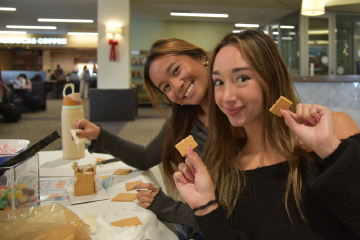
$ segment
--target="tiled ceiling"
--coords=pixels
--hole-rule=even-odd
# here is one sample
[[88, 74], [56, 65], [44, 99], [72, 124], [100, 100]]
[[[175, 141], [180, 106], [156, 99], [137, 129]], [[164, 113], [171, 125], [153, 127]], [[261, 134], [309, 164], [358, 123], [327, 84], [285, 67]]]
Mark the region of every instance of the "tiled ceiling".
[[[299, 11], [301, 7], [301, 0], [201, 0], [131, 0], [131, 19], [151, 20], [196, 21], [208, 21], [227, 22], [234, 23], [238, 22], [247, 23], [257, 23], [261, 25], [272, 22], [295, 11]], [[11, 1], [7, 0], [0, 0], [0, 7], [14, 7], [18, 10], [14, 12], [8, 12], [0, 11], [0, 31], [7, 30], [5, 25], [31, 25], [56, 26], [57, 30], [25, 30], [31, 34], [65, 34], [68, 32], [97, 32], [97, 0], [15, 0]], [[170, 11], [196, 12], [209, 13], [225, 13], [229, 14], [229, 18], [225, 19], [182, 17], [174, 17], [170, 16]], [[87, 24], [81, 23], [41, 23], [36, 20], [39, 18], [54, 18], [87, 19], [93, 19], [94, 23]], [[360, 12], [360, 4], [327, 7], [326, 11]]]

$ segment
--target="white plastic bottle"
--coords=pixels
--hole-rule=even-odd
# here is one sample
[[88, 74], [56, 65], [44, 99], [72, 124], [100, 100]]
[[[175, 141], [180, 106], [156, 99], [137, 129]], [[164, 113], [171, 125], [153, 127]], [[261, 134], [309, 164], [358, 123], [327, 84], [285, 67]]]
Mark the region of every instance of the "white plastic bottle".
[[[76, 118], [79, 119], [83, 118], [84, 116], [83, 104], [79, 93], [74, 93], [74, 84], [70, 83], [65, 86], [63, 90], [63, 96], [61, 117], [62, 137], [62, 141], [63, 159], [77, 159], [85, 157], [85, 143], [80, 143], [82, 144], [77, 145], [72, 138], [70, 130], [71, 128], [71, 124], [74, 123]], [[66, 96], [66, 89], [71, 86], [72, 93]]]

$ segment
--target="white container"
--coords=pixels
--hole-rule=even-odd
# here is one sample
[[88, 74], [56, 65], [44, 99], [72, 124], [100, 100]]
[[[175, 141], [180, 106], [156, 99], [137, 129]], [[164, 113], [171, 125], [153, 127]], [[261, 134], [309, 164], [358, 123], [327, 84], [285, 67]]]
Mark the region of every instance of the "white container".
[[30, 142], [31, 141], [26, 140], [16, 139], [0, 139], [0, 165], [11, 159], [13, 157], [27, 149], [27, 147]]
[[[83, 118], [84, 116], [83, 104], [79, 93], [74, 93], [74, 84], [69, 83], [65, 86], [63, 90], [63, 96], [61, 117], [62, 135], [62, 141], [63, 159], [77, 159], [85, 157], [85, 143], [75, 144], [74, 140], [72, 139], [70, 130], [72, 123], [74, 123], [76, 118], [79, 119]], [[72, 90], [72, 94], [66, 95], [66, 89], [70, 86]]]

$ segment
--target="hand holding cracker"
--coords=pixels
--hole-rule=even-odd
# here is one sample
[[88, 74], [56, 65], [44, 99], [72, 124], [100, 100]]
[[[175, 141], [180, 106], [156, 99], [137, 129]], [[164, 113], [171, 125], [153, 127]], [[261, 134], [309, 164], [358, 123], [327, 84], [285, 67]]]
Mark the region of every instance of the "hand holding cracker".
[[192, 149], [196, 148], [198, 145], [194, 139], [192, 135], [190, 135], [184, 139], [177, 144], [175, 146], [180, 153], [183, 158], [186, 154], [187, 146], [188, 146]]

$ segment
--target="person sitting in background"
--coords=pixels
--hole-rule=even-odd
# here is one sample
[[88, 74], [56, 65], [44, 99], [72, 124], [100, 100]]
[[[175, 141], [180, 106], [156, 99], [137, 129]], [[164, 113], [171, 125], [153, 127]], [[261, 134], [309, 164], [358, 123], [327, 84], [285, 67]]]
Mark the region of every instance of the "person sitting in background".
[[[210, 104], [208, 135], [207, 143], [202, 156], [204, 163], [192, 148], [187, 149], [186, 171], [179, 171], [174, 174], [174, 180], [181, 195], [193, 210], [197, 222], [205, 240], [286, 239], [360, 239], [360, 139], [359, 128], [349, 115], [339, 112], [332, 112], [325, 107], [319, 105], [301, 104], [294, 88], [292, 80], [275, 42], [260, 30], [246, 30], [237, 34], [229, 34], [214, 48], [209, 66], [213, 84], [209, 92]], [[280, 96], [284, 96], [293, 103], [289, 110], [280, 109], [282, 118], [268, 111]], [[243, 137], [245, 144], [242, 149], [238, 148], [235, 140], [239, 137]], [[185, 168], [179, 165], [179, 170]]]
[[15, 98], [20, 98], [23, 102], [26, 101], [26, 98], [30, 97], [32, 92], [32, 83], [30, 79], [27, 79], [27, 76], [24, 74], [19, 74], [17, 78], [17, 79], [14, 80], [14, 94]]
[[56, 77], [54, 73], [51, 69], [48, 69], [46, 75], [46, 81], [52, 80], [56, 80]]

